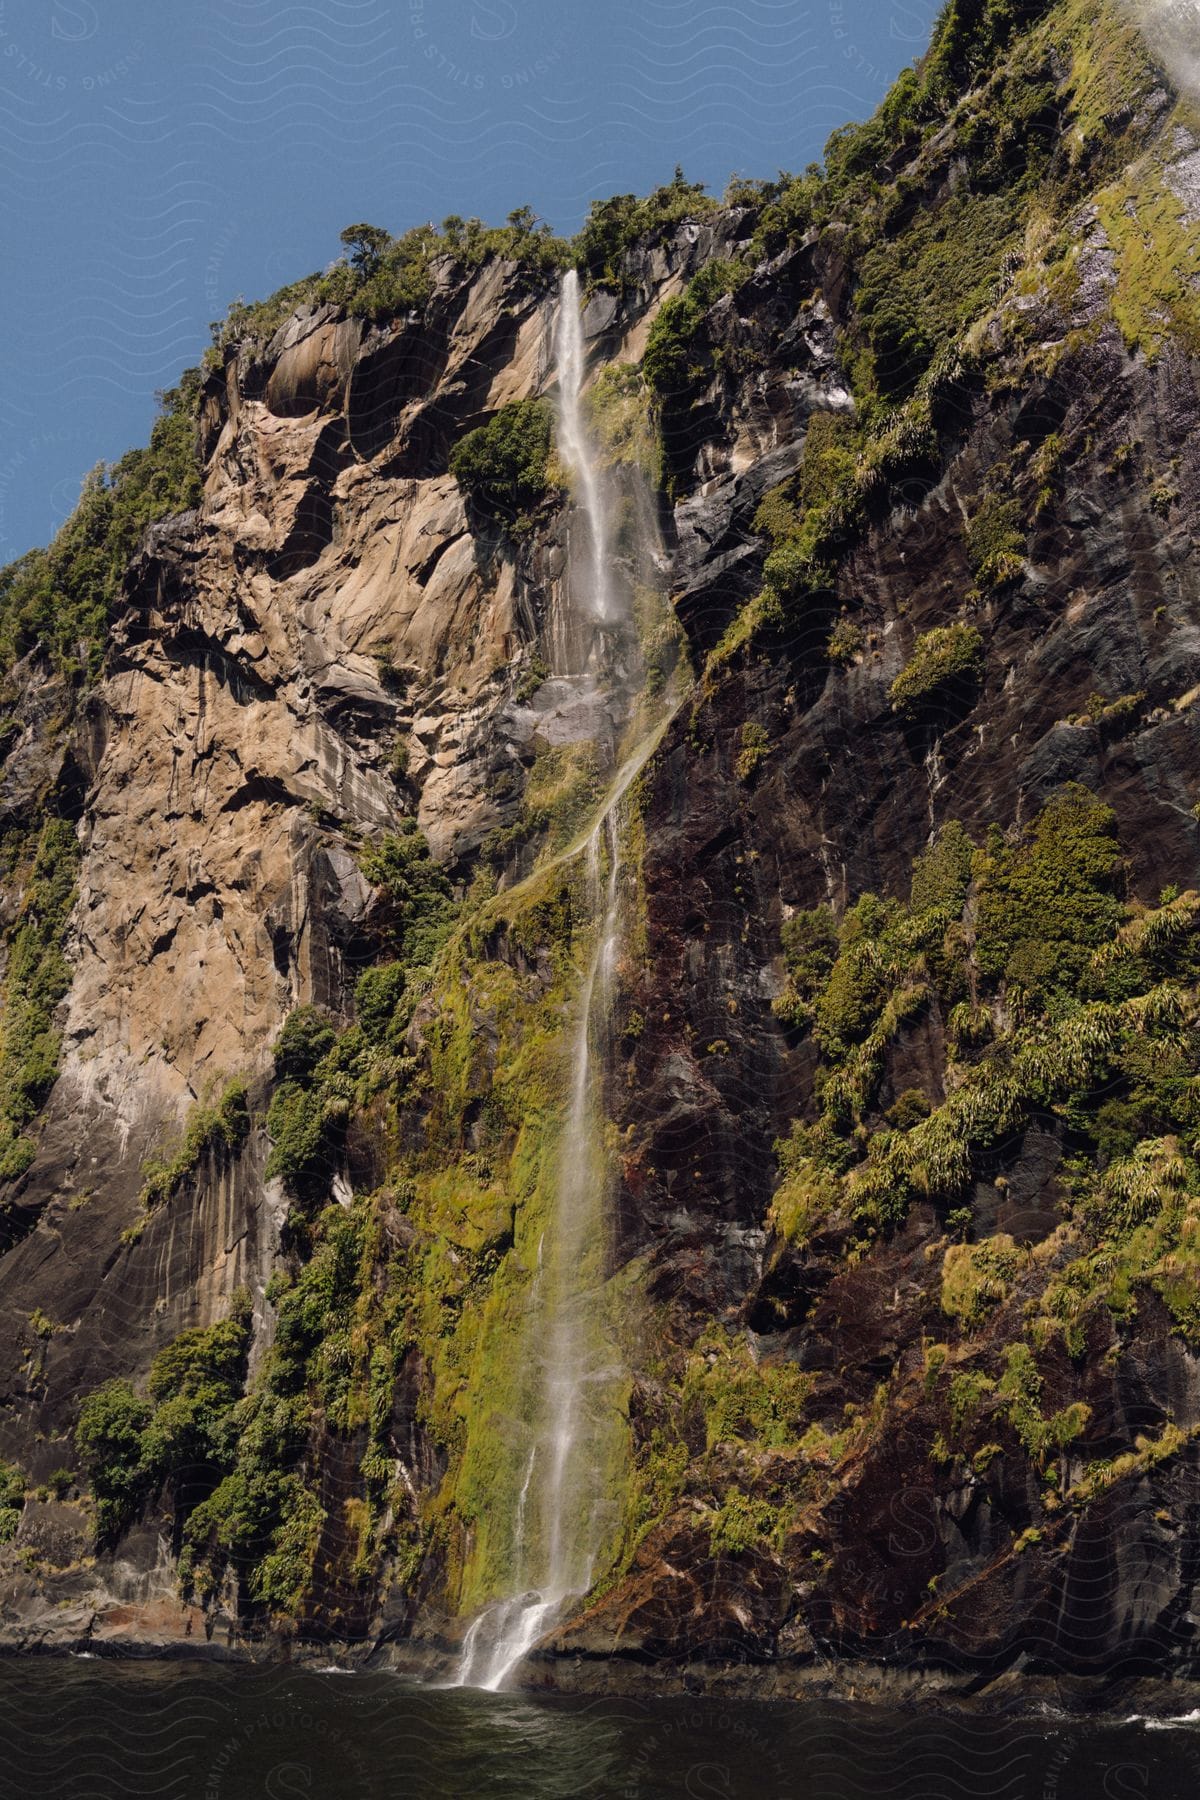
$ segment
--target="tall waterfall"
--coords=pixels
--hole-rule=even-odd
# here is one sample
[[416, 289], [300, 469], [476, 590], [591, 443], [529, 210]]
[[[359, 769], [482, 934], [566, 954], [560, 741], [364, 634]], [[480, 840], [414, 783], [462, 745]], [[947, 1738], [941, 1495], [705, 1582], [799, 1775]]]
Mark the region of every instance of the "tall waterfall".
[[571, 269], [563, 275], [556, 325], [556, 369], [558, 380], [558, 446], [575, 481], [580, 502], [578, 512], [588, 534], [585, 592], [570, 594], [571, 607], [580, 607], [601, 624], [613, 622], [619, 609], [612, 582], [612, 566], [608, 512], [596, 460], [583, 417], [582, 388], [585, 365], [582, 320], [577, 272]]
[[[464, 1640], [456, 1684], [496, 1690], [552, 1625], [570, 1599], [586, 1593], [608, 1530], [605, 1511], [612, 1482], [614, 1434], [623, 1430], [618, 1403], [622, 1372], [603, 1319], [607, 1213], [607, 1168], [598, 1088], [607, 1042], [621, 928], [621, 812], [626, 792], [660, 740], [665, 708], [658, 728], [642, 739], [617, 770], [595, 825], [576, 853], [582, 858], [587, 909], [594, 930], [569, 1049], [570, 1080], [553, 1205], [539, 1258], [533, 1334], [537, 1392], [528, 1457], [513, 1519], [513, 1564], [517, 1591], [487, 1607], [473, 1622]], [[555, 330], [559, 451], [571, 474], [575, 504], [567, 529], [586, 531], [586, 555], [568, 560], [566, 610], [573, 625], [618, 626], [624, 609], [613, 570], [605, 487], [584, 418], [581, 394], [585, 365], [578, 279], [571, 271], [563, 277]]]

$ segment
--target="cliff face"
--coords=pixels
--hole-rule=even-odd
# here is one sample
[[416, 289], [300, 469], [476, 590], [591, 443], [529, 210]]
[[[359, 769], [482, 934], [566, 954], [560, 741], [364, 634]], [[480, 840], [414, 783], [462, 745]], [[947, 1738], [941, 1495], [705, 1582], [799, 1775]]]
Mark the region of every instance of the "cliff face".
[[[6, 1184], [0, 1449], [17, 1470], [6, 1621], [14, 1642], [205, 1634], [455, 1644], [470, 1613], [505, 1587], [523, 1347], [562, 1115], [562, 1053], [590, 928], [572, 847], [661, 688], [676, 708], [636, 785], [631, 893], [606, 1064], [613, 1282], [626, 1296], [627, 1446], [612, 1478], [609, 1566], [551, 1642], [559, 1680], [639, 1680], [620, 1665], [768, 1669], [795, 1681], [830, 1655], [994, 1674], [1023, 1658], [1052, 1671], [1194, 1673], [1200, 1314], [1196, 987], [1200, 458], [1200, 131], [1120, 15], [1027, 3], [1003, 24], [952, 5], [922, 71], [831, 150], [826, 174], [677, 218], [593, 257], [585, 322], [597, 432], [625, 509], [616, 552], [632, 613], [608, 659], [622, 680], [580, 687], [563, 620], [571, 507], [552, 455], [512, 505], [451, 457], [472, 431], [541, 417], [530, 403], [552, 391], [556, 278], [520, 256], [435, 254], [420, 307], [375, 319], [319, 296], [216, 356], [195, 402], [204, 496], [150, 527], [124, 574], [89, 685], [32, 648], [13, 667], [1, 804], [9, 829], [7, 1042], [36, 931], [60, 1044]], [[72, 827], [54, 875], [32, 860], [44, 816]], [[110, 1396], [76, 1439], [82, 1400]]]

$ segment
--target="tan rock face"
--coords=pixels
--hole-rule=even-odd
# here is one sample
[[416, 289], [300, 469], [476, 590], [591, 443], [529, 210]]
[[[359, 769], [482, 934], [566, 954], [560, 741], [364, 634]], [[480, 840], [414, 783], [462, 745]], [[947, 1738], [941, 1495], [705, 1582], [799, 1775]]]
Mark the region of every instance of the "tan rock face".
[[[79, 830], [84, 851], [67, 951], [75, 976], [62, 1010], [60, 1075], [44, 1117], [38, 1160], [17, 1186], [17, 1243], [0, 1262], [0, 1313], [8, 1316], [5, 1380], [17, 1403], [6, 1428], [27, 1462], [32, 1415], [47, 1434], [47, 1468], [61, 1464], [77, 1392], [115, 1374], [143, 1375], [156, 1348], [185, 1328], [222, 1317], [235, 1287], [250, 1286], [259, 1317], [287, 1203], [260, 1175], [269, 1148], [260, 1130], [231, 1169], [214, 1165], [127, 1245], [120, 1232], [138, 1219], [143, 1158], [175, 1143], [191, 1108], [244, 1076], [262, 1106], [272, 1042], [290, 1009], [309, 1000], [346, 1013], [370, 894], [356, 854], [363, 839], [415, 813], [437, 857], [456, 869], [493, 827], [514, 817], [536, 740], [571, 734], [562, 694], [515, 698], [554, 614], [564, 554], [545, 538], [538, 556], [474, 534], [447, 459], [453, 442], [499, 407], [551, 386], [553, 291], [531, 295], [512, 266], [492, 261], [468, 281], [444, 264], [424, 315], [375, 328], [326, 307], [294, 315], [267, 346], [242, 346], [208, 382], [203, 399], [204, 498], [199, 511], [153, 529], [127, 580], [127, 604], [73, 749], [87, 793]], [[614, 334], [630, 355], [696, 247], [659, 251], [622, 313], [593, 321], [607, 355]], [[4, 772], [0, 804], [19, 808], [30, 784], [45, 780], [35, 735]], [[20, 1359], [24, 1321], [37, 1306], [67, 1329], [50, 1340], [38, 1378]]]

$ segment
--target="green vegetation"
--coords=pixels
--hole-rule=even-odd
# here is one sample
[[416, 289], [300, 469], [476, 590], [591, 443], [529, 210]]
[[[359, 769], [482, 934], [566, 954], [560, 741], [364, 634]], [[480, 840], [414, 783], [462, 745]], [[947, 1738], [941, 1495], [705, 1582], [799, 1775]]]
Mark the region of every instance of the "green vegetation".
[[839, 413], [816, 412], [808, 422], [800, 468], [791, 481], [765, 495], [754, 520], [755, 529], [769, 536], [773, 545], [764, 565], [764, 582], [782, 603], [790, 602], [807, 589], [827, 587], [831, 584], [838, 546], [857, 501], [855, 483], [858, 470], [859, 435], [853, 419]]
[[273, 1048], [277, 1080], [266, 1119], [272, 1148], [266, 1169], [267, 1178], [279, 1176], [294, 1197], [310, 1201], [327, 1190], [330, 1170], [351, 1115], [392, 1083], [411, 1072], [412, 1060], [404, 1051], [404, 1033], [429, 969], [452, 929], [457, 914], [448, 883], [414, 820], [407, 819], [396, 833], [385, 833], [365, 846], [360, 855], [361, 870], [376, 892], [374, 919], [377, 948], [384, 960], [364, 970], [355, 987], [357, 1022], [340, 1032], [319, 1008], [305, 1005], [291, 1012]]
[[864, 632], [849, 618], [842, 616], [837, 621], [826, 644], [826, 654], [833, 664], [850, 665], [862, 651], [865, 644]]
[[61, 947], [73, 900], [80, 853], [74, 827], [69, 820], [50, 818], [43, 824], [36, 845], [20, 912], [8, 933], [8, 964], [5, 976], [3, 1013], [0, 1017], [0, 1180], [12, 1179], [23, 1172], [34, 1159], [34, 1144], [26, 1129], [43, 1105], [57, 1076], [60, 1038], [54, 1027], [54, 1012], [69, 988], [71, 975]]
[[48, 549], [34, 550], [0, 572], [0, 667], [9, 668], [15, 659], [35, 649], [73, 681], [96, 675], [125, 571], [147, 525], [196, 505], [202, 492], [195, 437], [200, 376], [189, 369], [177, 387], [159, 396], [162, 409], [146, 449], [131, 450], [113, 466], [99, 465], [87, 479], [78, 506]]
[[125, 1380], [114, 1379], [84, 1398], [74, 1440], [95, 1493], [97, 1538], [102, 1544], [114, 1541], [168, 1481], [176, 1485], [176, 1507], [182, 1517], [215, 1482], [229, 1454], [230, 1419], [242, 1391], [250, 1334], [250, 1300], [244, 1292], [234, 1295], [229, 1318], [206, 1328], [186, 1331], [155, 1357], [144, 1397]]
[[705, 327], [708, 312], [723, 295], [735, 292], [750, 271], [739, 261], [716, 259], [692, 276], [682, 294], [666, 298], [655, 315], [646, 343], [641, 367], [645, 385], [654, 401], [653, 411], [661, 445], [661, 481], [669, 498], [679, 497], [695, 453], [698, 422], [695, 413], [704, 389], [719, 370], [735, 373], [726, 349], [712, 342]]
[[756, 1500], [735, 1490], [726, 1497], [721, 1507], [709, 1517], [710, 1545], [712, 1554], [717, 1557], [741, 1555], [755, 1547], [764, 1539], [773, 1536], [778, 1524], [778, 1510], [766, 1500]]
[[345, 255], [331, 269], [302, 278], [258, 303], [233, 302], [223, 319], [211, 325], [213, 344], [207, 360], [217, 360], [226, 347], [247, 339], [266, 340], [301, 306], [340, 305], [353, 315], [379, 322], [409, 314], [425, 304], [433, 290], [435, 262], [444, 257], [471, 271], [494, 257], [515, 262], [531, 281], [542, 281], [574, 260], [572, 245], [558, 237], [525, 206], [510, 213], [505, 226], [489, 227], [477, 218], [446, 217], [440, 229], [425, 223], [394, 238], [385, 229], [365, 223], [350, 225], [340, 235]]
[[644, 198], [625, 194], [592, 203], [585, 225], [571, 246], [576, 260], [594, 280], [621, 290], [624, 284], [623, 258], [630, 247], [653, 239], [685, 220], [698, 218], [717, 210], [717, 203], [705, 194], [704, 184], [689, 183], [678, 165], [671, 183], [661, 187]]
[[[1192, 896], [1175, 896], [1150, 915], [1121, 904], [1123, 868], [1110, 811], [1079, 787], [1053, 797], [1023, 837], [1007, 843], [997, 834], [979, 851], [956, 822], [947, 826], [915, 866], [909, 906], [864, 895], [836, 927], [824, 909], [796, 915], [783, 926], [787, 987], [775, 1009], [795, 1030], [811, 1032], [822, 1059], [816, 1083], [819, 1117], [799, 1124], [780, 1150], [781, 1184], [773, 1206], [776, 1226], [790, 1238], [804, 1237], [823, 1218], [842, 1215], [868, 1234], [903, 1216], [911, 1194], [925, 1195], [946, 1208], [959, 1207], [980, 1156], [992, 1155], [1037, 1114], [1057, 1115], [1094, 1156], [1192, 1127], [1192, 1073], [1200, 1067], [1200, 1045], [1179, 1034], [1187, 1006], [1176, 982], [1196, 980]], [[895, 1034], [935, 1000], [949, 1021], [955, 1066], [945, 1100], [925, 1111], [912, 1105], [881, 1117], [875, 1100]], [[986, 1298], [992, 1249], [957, 1249], [948, 1260], [950, 1311], [967, 1317]]]
[[639, 364], [613, 363], [602, 369], [592, 383], [585, 397], [591, 427], [610, 464], [635, 467], [656, 486], [661, 476], [661, 448], [652, 417], [651, 396]]
[[1101, 221], [1117, 260], [1117, 282], [1111, 308], [1130, 348], [1155, 359], [1170, 335], [1195, 354], [1200, 351], [1200, 300], [1196, 297], [1200, 276], [1200, 225], [1168, 182], [1165, 165], [1170, 134], [1165, 132], [1161, 147], [1099, 195], [1097, 203]]
[[1057, 987], [1073, 991], [1081, 980], [1093, 950], [1116, 934], [1122, 918], [1123, 867], [1112, 810], [1079, 785], [1071, 785], [1049, 802], [1037, 819], [1030, 840], [1018, 846], [992, 842], [981, 862], [976, 957], [981, 973], [993, 979], [1003, 976], [1035, 992]]
[[[911, 1200], [933, 1203], [947, 1236], [925, 1250], [952, 1342], [926, 1346], [921, 1386], [929, 1406], [930, 1457], [941, 1466], [957, 1461], [983, 1480], [998, 1457], [1024, 1455], [1039, 1473], [1042, 1514], [1089, 1504], [1112, 1484], [1179, 1452], [1187, 1439], [1173, 1428], [1099, 1464], [1066, 1492], [1067, 1461], [1092, 1423], [1089, 1403], [1061, 1392], [1061, 1352], [1049, 1370], [1042, 1356], [1060, 1342], [1078, 1359], [1134, 1330], [1140, 1306], [1153, 1297], [1185, 1342], [1200, 1340], [1200, 895], [1167, 888], [1156, 907], [1122, 901], [1125, 873], [1112, 812], [1081, 787], [1070, 786], [1051, 798], [1026, 831], [974, 845], [959, 823], [949, 823], [914, 864], [909, 904], [865, 894], [837, 923], [825, 908], [791, 915], [783, 927], [788, 986], [776, 1009], [817, 1051], [814, 1109], [778, 1147], [780, 1178], [769, 1216], [779, 1247], [807, 1244], [820, 1257], [836, 1244], [852, 1265], [904, 1219]], [[979, 1183], [1003, 1198], [1028, 1125], [1061, 1141], [1059, 1225], [1030, 1246], [1005, 1229], [965, 1242], [979, 1226]], [[949, 1027], [941, 1099], [910, 1088], [887, 1106], [884, 1088], [897, 1029], [934, 1006]], [[845, 1429], [820, 1417], [801, 1431], [798, 1448], [807, 1465], [835, 1475], [870, 1424], [863, 1415]], [[1038, 1515], [1016, 1537], [1018, 1549], [1041, 1541]]]
[[956, 717], [963, 706], [972, 703], [984, 676], [984, 647], [982, 637], [976, 628], [961, 622], [935, 628], [918, 637], [908, 663], [892, 683], [890, 693], [893, 709], [910, 721], [927, 720], [939, 722]]
[[748, 721], [741, 728], [738, 751], [735, 759], [734, 770], [737, 779], [743, 783], [751, 782], [758, 769], [770, 752], [770, 742], [765, 728], [756, 722]]
[[740, 263], [716, 260], [707, 264], [691, 278], [682, 295], [665, 300], [656, 315], [648, 337], [641, 368], [647, 386], [660, 401], [669, 400], [676, 404], [689, 396], [711, 366], [710, 354], [700, 338], [705, 313], [725, 294], [735, 291], [748, 273]]
[[780, 1449], [797, 1442], [804, 1402], [814, 1382], [793, 1364], [759, 1364], [753, 1360], [745, 1338], [731, 1338], [716, 1330], [706, 1333], [695, 1346], [681, 1390], [685, 1408], [698, 1403], [703, 1415], [707, 1450], [712, 1451], [719, 1445], [742, 1441], [757, 1443], [771, 1449]]
[[309, 1578], [324, 1514], [301, 1474], [305, 1446], [318, 1417], [299, 1390], [311, 1379], [314, 1400], [332, 1412], [343, 1378], [340, 1360], [328, 1348], [343, 1322], [362, 1244], [362, 1213], [349, 1220], [336, 1207], [303, 1274], [281, 1299], [276, 1344], [251, 1392], [244, 1392], [251, 1320], [249, 1296], [235, 1294], [229, 1318], [212, 1326], [184, 1332], [155, 1357], [144, 1397], [125, 1381], [113, 1380], [83, 1400], [75, 1440], [96, 1497], [96, 1533], [101, 1543], [113, 1542], [155, 1496], [169, 1488], [184, 1548], [179, 1567], [183, 1588], [205, 1598], [213, 1592], [227, 1568], [235, 1570], [247, 1601], [282, 1615], [295, 1613]]
[[426, 967], [433, 959], [453, 924], [454, 910], [449, 882], [433, 857], [427, 842], [414, 819], [405, 819], [395, 833], [385, 833], [367, 845], [360, 857], [361, 872], [379, 893], [383, 909], [382, 942], [397, 958], [413, 967]]
[[955, 1244], [946, 1251], [943, 1267], [941, 1301], [943, 1312], [969, 1326], [980, 1323], [988, 1310], [1007, 1298], [1013, 1277], [1019, 1265], [1019, 1253], [1013, 1239], [1008, 1234], [998, 1234], [977, 1245]]
[[481, 513], [500, 522], [518, 536], [532, 527], [532, 516], [552, 488], [549, 470], [551, 419], [547, 402], [530, 398], [503, 406], [487, 424], [469, 433], [456, 444], [450, 456], [450, 469], [464, 491]]
[[531, 284], [542, 285], [565, 267], [579, 266], [595, 281], [622, 289], [624, 255], [631, 247], [682, 222], [715, 211], [718, 203], [706, 196], [703, 184], [689, 183], [678, 167], [671, 182], [644, 197], [621, 195], [593, 203], [583, 228], [573, 241], [560, 238], [526, 206], [510, 211], [504, 226], [488, 226], [479, 219], [448, 215], [439, 228], [425, 223], [395, 237], [381, 227], [360, 221], [341, 231], [342, 259], [327, 271], [302, 278], [258, 303], [234, 302], [222, 320], [213, 322], [211, 360], [228, 346], [249, 338], [266, 341], [298, 307], [331, 304], [343, 306], [352, 314], [377, 322], [403, 316], [423, 306], [433, 290], [436, 263], [443, 259], [468, 272], [495, 258], [515, 263]]
[[25, 1501], [25, 1480], [20, 1470], [12, 1465], [0, 1460], [0, 1544], [9, 1543], [14, 1537], [19, 1527]]
[[966, 537], [968, 558], [980, 588], [995, 588], [1021, 573], [1025, 538], [1021, 523], [1023, 509], [1020, 501], [1012, 498], [1002, 499], [995, 495], [986, 497], [967, 526]]
[[237, 1149], [245, 1140], [251, 1128], [246, 1083], [238, 1077], [227, 1084], [214, 1103], [193, 1107], [178, 1145], [170, 1152], [153, 1157], [143, 1165], [144, 1184], [140, 1196], [141, 1206], [149, 1210], [170, 1200], [206, 1156], [213, 1151]]

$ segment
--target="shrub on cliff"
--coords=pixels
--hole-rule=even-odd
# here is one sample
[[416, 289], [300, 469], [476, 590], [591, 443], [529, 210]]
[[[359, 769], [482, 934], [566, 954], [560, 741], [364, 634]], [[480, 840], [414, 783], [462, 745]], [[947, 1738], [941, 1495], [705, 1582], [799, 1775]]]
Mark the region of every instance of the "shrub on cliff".
[[401, 961], [413, 967], [428, 965], [446, 936], [455, 912], [448, 879], [434, 859], [428, 843], [414, 819], [404, 819], [395, 833], [387, 833], [363, 849], [359, 863], [365, 877], [379, 892], [384, 914], [382, 933]]
[[488, 423], [467, 434], [451, 451], [449, 467], [462, 489], [478, 510], [518, 533], [529, 529], [532, 515], [550, 489], [549, 462], [551, 443], [551, 415], [547, 403], [539, 399], [526, 399], [503, 406]]
[[939, 715], [955, 717], [962, 707], [973, 702], [982, 680], [984, 667], [984, 646], [980, 632], [970, 625], [960, 622], [935, 628], [917, 638], [910, 660], [891, 685], [890, 694], [893, 709], [910, 722], [927, 719], [937, 723]]
[[220, 1481], [232, 1458], [236, 1436], [232, 1419], [243, 1392], [251, 1330], [251, 1299], [246, 1289], [233, 1294], [228, 1317], [209, 1326], [186, 1331], [161, 1350], [151, 1366], [148, 1398], [137, 1393], [127, 1380], [113, 1379], [83, 1399], [74, 1439], [97, 1501], [96, 1532], [100, 1543], [112, 1542], [133, 1523], [147, 1501], [169, 1481], [176, 1482], [175, 1505], [185, 1513]]
[[231, 1151], [239, 1147], [249, 1134], [251, 1122], [244, 1079], [236, 1078], [228, 1083], [214, 1102], [195, 1106], [190, 1112], [181, 1139], [172, 1151], [154, 1156], [143, 1165], [144, 1184], [140, 1196], [142, 1205], [148, 1209], [167, 1201], [199, 1166], [203, 1158], [212, 1152]]
[[9, 1542], [15, 1535], [20, 1523], [25, 1501], [25, 1482], [21, 1470], [0, 1460], [0, 1544]]
[[128, 564], [149, 524], [197, 505], [202, 490], [195, 435], [200, 376], [189, 369], [176, 387], [159, 395], [161, 410], [146, 448], [131, 450], [114, 465], [99, 464], [86, 479], [78, 506], [47, 549], [33, 550], [0, 572], [0, 665], [5, 665], [37, 647], [64, 673], [76, 678], [98, 672], [108, 624]]
[[142, 1461], [142, 1436], [153, 1413], [150, 1404], [136, 1394], [128, 1380], [114, 1379], [84, 1398], [75, 1435], [76, 1448], [90, 1477], [97, 1504], [96, 1525], [98, 1539], [102, 1542], [114, 1540], [133, 1520], [149, 1492], [150, 1481]]
[[717, 210], [717, 202], [705, 193], [704, 184], [687, 182], [681, 167], [677, 166], [671, 183], [659, 187], [646, 197], [624, 194], [593, 202], [583, 227], [571, 245], [580, 265], [601, 282], [619, 287], [622, 281], [621, 263], [627, 251], [640, 242], [681, 222]]
[[708, 351], [699, 339], [705, 313], [724, 294], [734, 291], [746, 274], [741, 264], [735, 261], [715, 259], [693, 275], [682, 295], [667, 298], [659, 309], [647, 339], [642, 366], [645, 383], [659, 399], [686, 399], [697, 382], [703, 378], [708, 365]]
[[56, 1008], [70, 985], [71, 972], [62, 951], [62, 940], [74, 898], [80, 850], [72, 822], [48, 818], [39, 833], [22, 910], [10, 930], [3, 996], [4, 1031], [0, 1051], [0, 1181], [20, 1175], [34, 1159], [34, 1142], [24, 1131], [46, 1100], [57, 1076], [60, 1040], [54, 1025]]
[[1011, 846], [994, 841], [980, 865], [975, 955], [981, 971], [990, 978], [1020, 979], [1022, 968], [1032, 965], [1031, 949], [1038, 946], [1050, 956], [1041, 978], [1071, 989], [1080, 981], [1092, 950], [1115, 933], [1122, 911], [1120, 896], [1123, 868], [1113, 811], [1079, 784], [1072, 784], [1045, 806], [1026, 842]]

